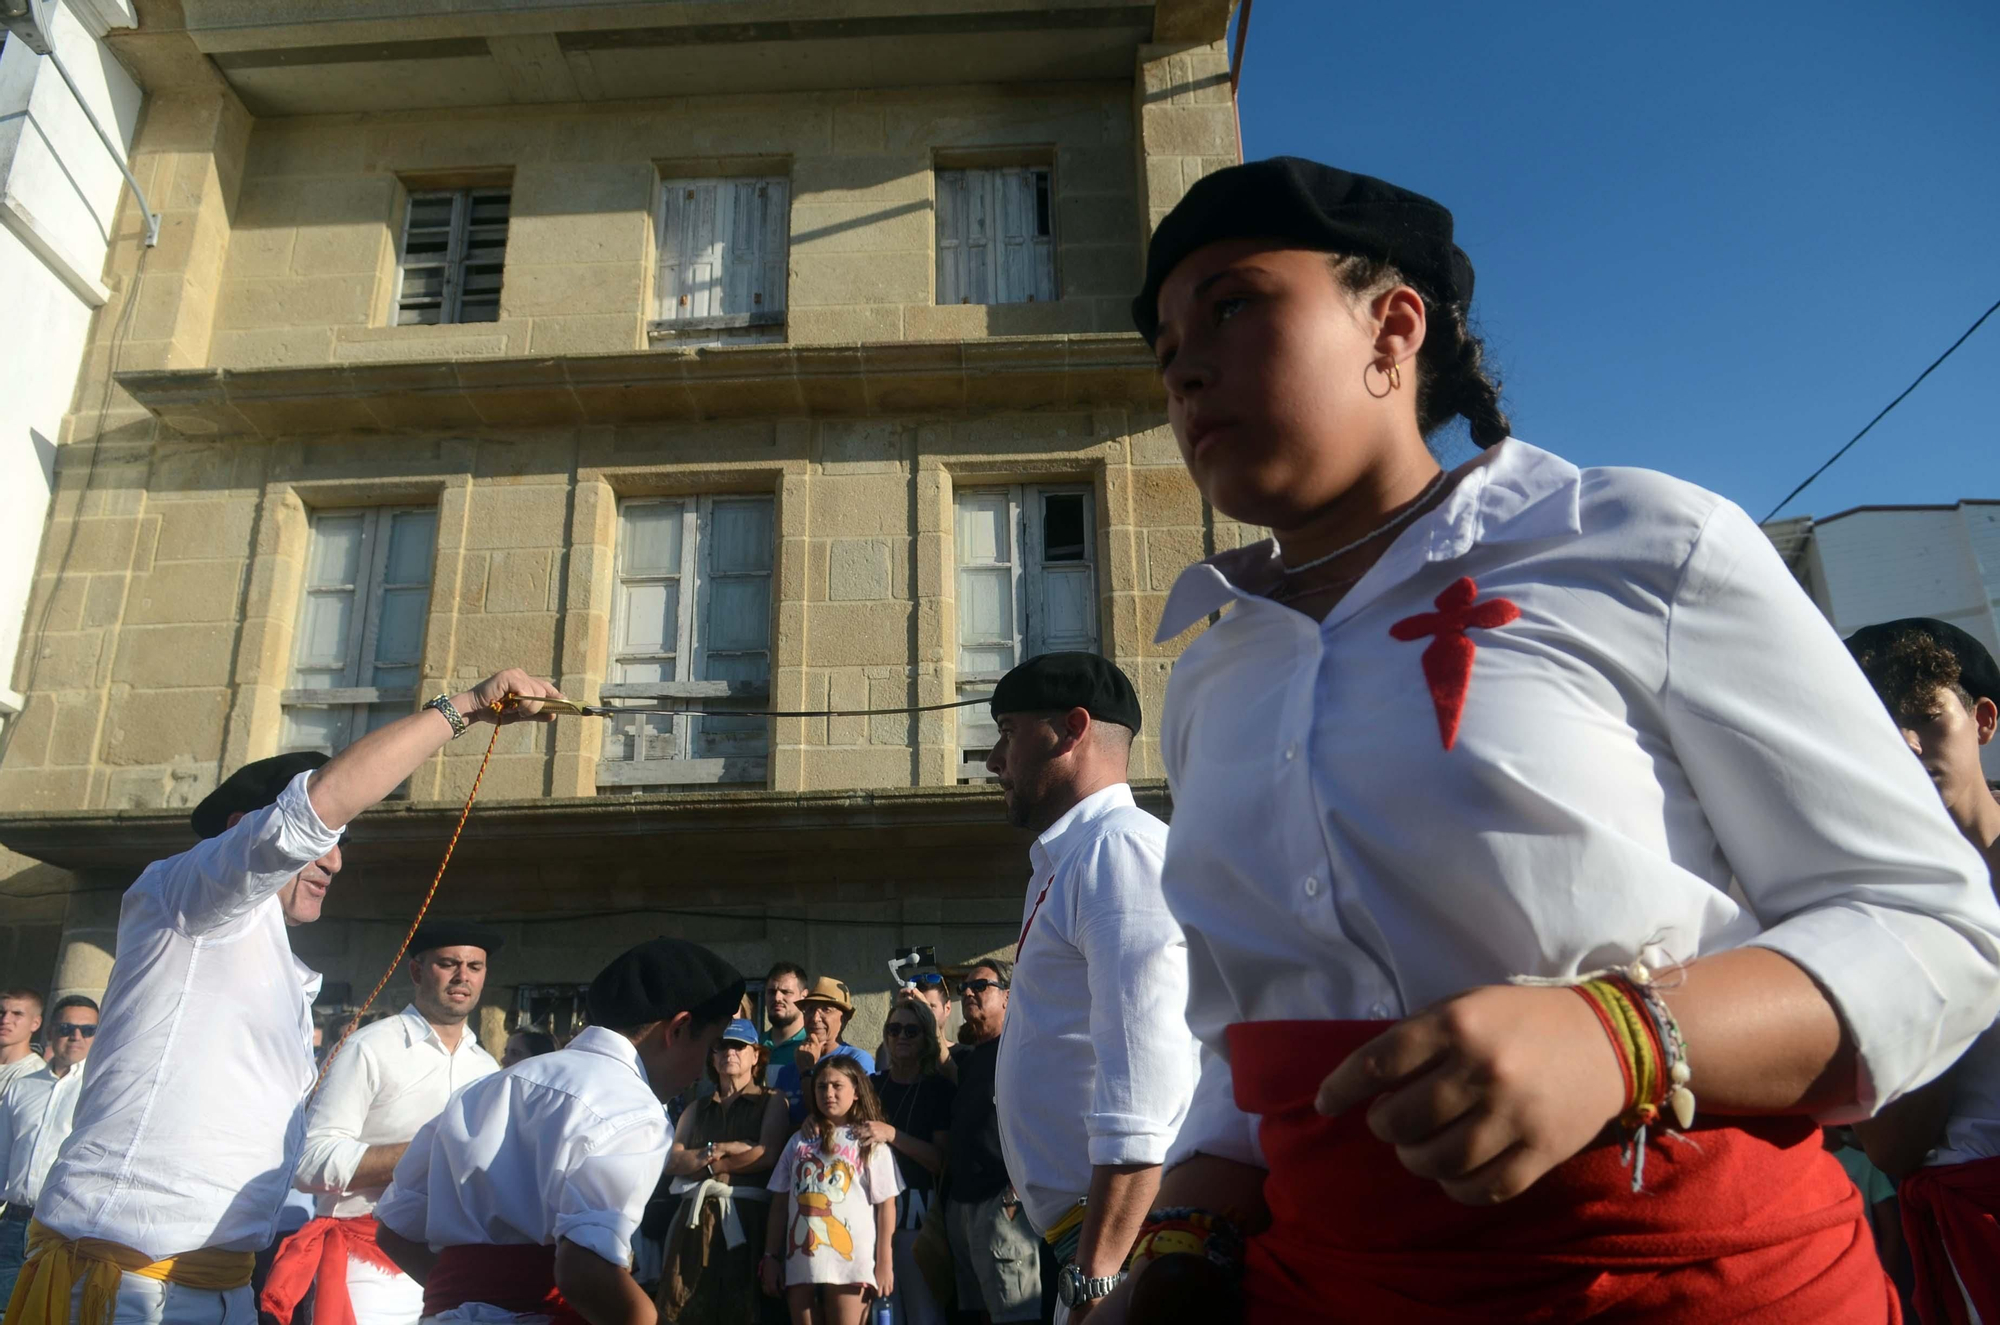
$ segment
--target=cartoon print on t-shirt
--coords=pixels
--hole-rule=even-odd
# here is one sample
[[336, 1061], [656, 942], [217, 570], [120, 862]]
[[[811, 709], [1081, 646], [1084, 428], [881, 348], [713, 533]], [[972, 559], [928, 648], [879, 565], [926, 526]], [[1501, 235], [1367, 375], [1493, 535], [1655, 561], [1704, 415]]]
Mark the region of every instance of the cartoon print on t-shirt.
[[853, 1240], [847, 1225], [833, 1213], [833, 1206], [842, 1202], [856, 1181], [852, 1162], [859, 1162], [858, 1151], [842, 1128], [832, 1159], [803, 1147], [794, 1181], [796, 1208], [790, 1250], [810, 1256], [818, 1247], [828, 1247], [845, 1259], [853, 1259]]

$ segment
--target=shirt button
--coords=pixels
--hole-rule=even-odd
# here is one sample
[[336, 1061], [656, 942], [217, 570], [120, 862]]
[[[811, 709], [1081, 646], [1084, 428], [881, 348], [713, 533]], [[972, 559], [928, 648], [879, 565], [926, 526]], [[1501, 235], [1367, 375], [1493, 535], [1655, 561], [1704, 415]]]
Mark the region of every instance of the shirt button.
[[1319, 881], [1316, 876], [1308, 876], [1304, 882], [1304, 891], [1308, 897], [1315, 897], [1319, 890]]
[[1389, 1016], [1390, 1011], [1386, 1004], [1379, 1002], [1370, 1005], [1368, 1010], [1371, 1017], [1377, 1019], [1383, 1019]]
[[1297, 752], [1297, 746], [1295, 742], [1287, 746], [1284, 752], [1284, 757], [1287, 761], [1291, 761], [1295, 759]]

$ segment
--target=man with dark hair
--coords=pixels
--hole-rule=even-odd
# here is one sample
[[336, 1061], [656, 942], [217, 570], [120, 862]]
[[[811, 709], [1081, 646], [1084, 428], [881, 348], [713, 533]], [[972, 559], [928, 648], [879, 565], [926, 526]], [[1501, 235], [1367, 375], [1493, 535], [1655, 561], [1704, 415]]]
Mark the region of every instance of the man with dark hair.
[[317, 920], [342, 859], [339, 841], [345, 827], [474, 723], [547, 719], [536, 699], [561, 697], [550, 683], [510, 669], [365, 735], [332, 757], [307, 751], [254, 761], [227, 777], [189, 816], [198, 844], [147, 867], [123, 898], [104, 1016], [72, 1135], [50, 1173], [33, 1229], [13, 1325], [56, 1325], [68, 1321], [77, 1289], [86, 1303], [111, 1303], [113, 1325], [135, 1322], [249, 1321], [256, 1311], [249, 1287], [257, 1252], [271, 1244], [295, 1168], [316, 1067], [310, 1044], [313, 1004], [322, 980], [293, 954], [289, 930]]
[[984, 958], [968, 967], [961, 989], [967, 1043], [958, 1050], [958, 1089], [953, 1101], [948, 1138], [944, 1193], [945, 1230], [955, 1269], [957, 1308], [992, 1323], [1039, 1320], [1042, 1297], [1039, 1240], [1009, 1179], [996, 1104], [995, 1073], [1007, 1018], [1013, 966], [1000, 958]]
[[591, 1024], [559, 1051], [534, 1058], [463, 1088], [408, 1146], [377, 1209], [379, 1246], [425, 1289], [423, 1316], [440, 1322], [583, 1319], [593, 1325], [645, 1325], [654, 1319], [654, 1306], [629, 1273], [634, 1235], [664, 1168], [672, 1139], [662, 1104], [695, 1080], [743, 996], [742, 975], [709, 950], [683, 940], [659, 938], [632, 948], [601, 971], [587, 993]]
[[286, 1241], [274, 1264], [259, 1305], [283, 1325], [317, 1279], [313, 1325], [414, 1325], [422, 1313], [423, 1287], [402, 1273], [376, 1245], [374, 1208], [410, 1141], [458, 1088], [500, 1070], [466, 1023], [479, 1004], [491, 956], [503, 947], [500, 933], [487, 925], [455, 920], [427, 920], [412, 938], [408, 968], [413, 987], [412, 1001], [399, 1013], [357, 1030], [329, 1065], [307, 1119], [306, 1141], [294, 1174], [297, 1188], [317, 1195], [316, 1218]]
[[545, 1031], [524, 1027], [513, 1032], [508, 1038], [504, 1047], [501, 1063], [502, 1068], [508, 1068], [526, 1060], [556, 1051], [557, 1045], [553, 1036]]
[[4, 1099], [5, 1093], [14, 1081], [45, 1067], [44, 1061], [34, 1053], [34, 1036], [42, 1026], [44, 1003], [42, 996], [31, 988], [12, 988], [0, 992], [0, 1099]]
[[[1872, 1162], [1899, 1182], [1904, 1231], [1916, 1276], [1916, 1313], [1927, 1325], [1968, 1319], [2000, 1322], [2000, 1239], [1993, 1231], [2000, 1214], [2000, 1026], [1981, 1035], [1951, 1070], [1855, 1127]], [[2000, 727], [2000, 667], [1983, 644], [1955, 625], [1927, 618], [1908, 618], [1862, 629], [1846, 643], [1932, 780], [1956, 826], [1985, 859], [2000, 889], [2000, 804], [1982, 771], [1981, 754]]]
[[765, 978], [764, 990], [768, 1031], [762, 1042], [768, 1051], [765, 1085], [777, 1088], [779, 1068], [794, 1061], [796, 1050], [806, 1041], [808, 1034], [805, 1016], [798, 1003], [805, 997], [808, 984], [806, 969], [792, 961], [782, 960], [773, 964]]
[[54, 1159], [71, 1130], [84, 1075], [82, 1065], [89, 1053], [98, 1022], [97, 1003], [84, 995], [69, 995], [58, 1001], [51, 1014], [53, 1054], [49, 1063], [17, 1079], [0, 1102], [0, 1201], [5, 1201], [5, 1213], [0, 1215], [0, 1302], [9, 1298], [26, 1255], [28, 1227]]
[[1188, 996], [1187, 948], [1160, 888], [1168, 826], [1136, 805], [1127, 781], [1130, 747], [1143, 719], [1136, 691], [1119, 667], [1094, 653], [1041, 654], [1012, 669], [995, 687], [990, 707], [1000, 733], [986, 764], [999, 780], [1012, 824], [1036, 834], [1013, 977], [1008, 1032], [1000, 1044], [996, 1085], [1000, 1128], [1010, 1177], [1059, 1274], [1055, 1321], [1080, 1320], [1114, 1289], [1159, 1186], [1163, 1162], [1192, 1101], [1199, 1054], [1184, 1014]]

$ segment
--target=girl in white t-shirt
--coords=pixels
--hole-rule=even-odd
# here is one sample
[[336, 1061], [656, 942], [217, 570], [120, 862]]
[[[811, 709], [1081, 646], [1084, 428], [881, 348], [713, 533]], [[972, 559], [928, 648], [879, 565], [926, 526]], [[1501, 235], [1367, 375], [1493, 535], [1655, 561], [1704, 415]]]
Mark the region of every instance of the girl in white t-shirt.
[[789, 1199], [772, 1202], [767, 1252], [758, 1269], [766, 1292], [785, 1295], [794, 1325], [860, 1325], [870, 1299], [893, 1293], [893, 1259], [876, 1251], [892, 1245], [896, 1199], [903, 1187], [891, 1148], [862, 1141], [854, 1129], [858, 1124], [883, 1121], [879, 1102], [858, 1061], [829, 1057], [816, 1068], [807, 1091], [807, 1118], [783, 1149], [768, 1186]]

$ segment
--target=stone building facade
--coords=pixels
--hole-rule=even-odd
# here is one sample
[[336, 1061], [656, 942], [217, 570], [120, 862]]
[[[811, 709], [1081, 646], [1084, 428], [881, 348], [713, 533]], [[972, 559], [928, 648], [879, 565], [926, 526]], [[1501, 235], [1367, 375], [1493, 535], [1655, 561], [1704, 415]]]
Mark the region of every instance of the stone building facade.
[[[300, 19], [253, 0], [139, 1], [139, 26], [107, 37], [149, 98], [131, 164], [163, 217], [157, 248], [127, 199], [55, 468], [56, 489], [13, 685], [26, 700], [0, 754], [0, 910], [21, 952], [56, 951], [54, 969], [5, 976], [62, 992], [102, 989], [120, 892], [147, 862], [186, 846], [185, 810], [239, 763], [290, 748], [327, 747], [508, 664], [553, 677], [572, 698], [703, 712], [510, 728], [502, 734], [437, 910], [497, 919], [512, 937], [495, 969], [482, 1031], [562, 1005], [569, 987], [634, 938], [663, 930], [707, 941], [751, 971], [784, 956], [850, 981], [879, 1016], [892, 949], [928, 943], [946, 963], [1010, 947], [1019, 919], [1027, 850], [982, 777], [979, 709], [824, 718], [729, 718], [730, 710], [917, 709], [970, 696], [1013, 660], [1044, 647], [1097, 648], [1127, 669], [1156, 717], [1174, 651], [1151, 643], [1164, 594], [1184, 565], [1247, 534], [1208, 511], [1181, 469], [1148, 353], [1126, 313], [1150, 227], [1195, 179], [1238, 155], [1224, 37], [1228, 0], [1081, 1], [1009, 11], [948, 0], [836, 0], [805, 20], [780, 0], [638, 6], [518, 0], [465, 14], [446, 0], [328, 0]], [[355, 826], [325, 921], [295, 937], [337, 1001], [367, 992], [423, 894], [485, 749], [468, 737]], [[1158, 747], [1146, 732], [1134, 776], [1158, 779]]]

